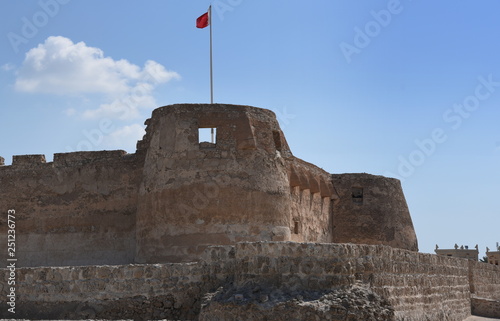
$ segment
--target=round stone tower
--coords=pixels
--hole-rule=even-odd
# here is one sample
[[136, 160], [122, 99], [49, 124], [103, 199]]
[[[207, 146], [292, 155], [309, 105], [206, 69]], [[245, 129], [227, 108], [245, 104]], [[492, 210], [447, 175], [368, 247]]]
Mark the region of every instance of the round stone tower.
[[334, 202], [333, 215], [333, 243], [381, 244], [414, 251], [418, 251], [418, 244], [412, 221], [400, 182], [396, 179], [362, 173], [363, 174], [338, 174], [332, 175], [333, 184], [340, 198]]
[[[136, 263], [181, 262], [197, 260], [207, 245], [233, 244], [240, 241], [290, 240], [290, 194], [285, 158], [291, 155], [274, 113], [269, 110], [247, 106], [214, 104], [180, 104], [154, 109], [151, 119], [147, 120], [146, 137], [138, 144], [138, 153], [143, 153], [144, 159], [143, 181], [140, 187], [138, 203], [136, 235]], [[208, 132], [208, 139], [201, 138], [204, 131]], [[214, 135], [210, 138], [213, 129]]]

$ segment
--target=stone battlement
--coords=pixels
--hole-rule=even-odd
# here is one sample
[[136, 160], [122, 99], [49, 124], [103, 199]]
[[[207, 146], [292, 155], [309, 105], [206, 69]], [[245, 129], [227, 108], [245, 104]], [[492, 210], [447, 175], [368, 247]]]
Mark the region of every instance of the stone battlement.
[[55, 166], [75, 165], [73, 164], [81, 165], [85, 163], [94, 162], [99, 162], [118, 161], [123, 159], [128, 153], [122, 150], [116, 150], [112, 151], [107, 151], [85, 152], [59, 153], [54, 154], [54, 160], [53, 162]]
[[36, 166], [40, 164], [45, 164], [46, 162], [45, 155], [17, 155], [13, 157], [12, 167], [13, 166], [28, 167], [32, 167]]
[[[247, 106], [217, 104], [179, 104], [157, 108], [146, 122], [146, 134], [137, 144], [137, 152], [129, 155], [124, 151], [109, 151], [56, 153], [53, 162], [47, 163], [44, 155], [15, 156], [12, 166], [0, 166], [2, 186], [1, 211], [15, 209], [17, 215], [16, 236], [21, 246], [16, 253], [22, 266], [58, 266], [145, 263], [167, 263], [199, 261], [204, 249], [212, 245], [231, 245], [244, 241], [347, 242], [369, 244], [380, 244], [417, 251], [417, 240], [401, 186], [397, 180], [365, 174], [349, 174], [333, 175], [316, 166], [294, 156], [272, 110]], [[201, 136], [205, 129], [214, 129], [214, 142], [204, 142]], [[0, 231], [0, 239], [6, 240], [5, 231]], [[0, 224], [5, 224], [5, 217], [0, 217]], [[7, 253], [1, 252], [0, 259], [4, 259]]]
[[[12, 165], [2, 167], [7, 170], [10, 166], [19, 167], [31, 167], [35, 168], [43, 164], [50, 164], [54, 166], [81, 165], [85, 163], [93, 162], [114, 161], [119, 160], [129, 155], [126, 151], [120, 150], [116, 150], [112, 151], [96, 151], [80, 152], [58, 153], [54, 154], [53, 162], [46, 162], [46, 158], [44, 154], [30, 155], [14, 155]], [[1, 158], [2, 162], [0, 165], [4, 165], [4, 159]]]

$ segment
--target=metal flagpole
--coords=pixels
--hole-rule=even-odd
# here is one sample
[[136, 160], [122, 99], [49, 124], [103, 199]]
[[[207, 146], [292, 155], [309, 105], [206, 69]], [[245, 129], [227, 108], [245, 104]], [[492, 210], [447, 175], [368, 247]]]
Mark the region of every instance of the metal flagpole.
[[[210, 88], [211, 104], [213, 104], [213, 72], [212, 53], [212, 9], [210, 4], [209, 9], [209, 16], [210, 36]], [[211, 128], [211, 143], [214, 143], [214, 128]]]
[[209, 15], [210, 35], [210, 80], [211, 100], [211, 104], [213, 104], [213, 77], [212, 58], [212, 9], [210, 4], [209, 11]]

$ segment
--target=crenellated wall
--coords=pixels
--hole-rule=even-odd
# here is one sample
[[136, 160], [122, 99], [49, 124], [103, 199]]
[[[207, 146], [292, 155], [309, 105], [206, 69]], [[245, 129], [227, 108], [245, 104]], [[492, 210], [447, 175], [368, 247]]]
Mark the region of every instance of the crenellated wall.
[[291, 232], [291, 240], [298, 242], [331, 242], [332, 238], [333, 224], [332, 220], [333, 216], [333, 200], [338, 197], [334, 188], [331, 182], [330, 174], [312, 164], [306, 162], [297, 158], [292, 158], [287, 160], [291, 199], [291, 218], [289, 228]]
[[[157, 108], [146, 122], [146, 135], [137, 144], [136, 154], [128, 154], [123, 151], [80, 152], [55, 154], [53, 162], [47, 163], [44, 155], [30, 155], [14, 156], [12, 166], [0, 165], [0, 211], [5, 213], [12, 208], [16, 211], [17, 256], [20, 266], [54, 266], [108, 264], [196, 262], [207, 246], [233, 244], [244, 241], [347, 242], [384, 245], [417, 251], [417, 241], [401, 187], [397, 180], [363, 174], [331, 175], [317, 166], [294, 157], [274, 113], [270, 110], [248, 106], [217, 104], [178, 104]], [[215, 142], [200, 142], [199, 129], [215, 128]], [[364, 189], [364, 200], [360, 205], [352, 196], [352, 187]], [[6, 216], [0, 216], [0, 241], [6, 242]], [[1, 252], [0, 259], [6, 258], [7, 253]]]
[[[331, 309], [332, 313], [354, 313], [345, 302], [341, 305], [327, 299], [329, 293], [349, 292], [353, 286], [361, 286], [385, 300], [393, 313], [394, 319], [376, 318], [372, 320], [430, 321], [453, 320], [462, 321], [471, 314], [471, 290], [491, 280], [496, 283], [500, 277], [500, 270], [482, 263], [470, 264], [467, 260], [420, 253], [378, 245], [328, 244], [284, 242], [254, 242], [207, 248], [202, 256], [203, 260], [197, 263], [47, 268], [22, 268], [17, 270], [17, 317], [36, 319], [72, 318], [146, 319], [156, 318], [195, 320], [199, 314], [205, 320], [244, 318], [246, 314], [270, 316], [284, 302], [295, 302], [300, 305], [319, 304], [306, 298], [307, 293], [327, 295], [317, 309]], [[290, 304], [286, 310], [298, 320], [313, 319], [322, 311], [311, 309], [304, 316]], [[494, 298], [498, 289], [485, 287], [479, 292], [485, 298]], [[8, 269], [1, 269], [0, 280], [6, 281], [9, 275]], [[4, 302], [8, 289], [4, 286], [0, 292], [0, 301]], [[0, 313], [0, 317], [8, 317], [4, 308]], [[217, 290], [221, 296], [206, 294]], [[488, 278], [479, 276], [486, 271]]]
[[[0, 184], [1, 188], [0, 209], [4, 214], [10, 209], [15, 209], [16, 237], [16, 256], [20, 266], [48, 266], [106, 264], [122, 264], [132, 262], [135, 242], [136, 199], [142, 166], [134, 155], [129, 155], [122, 151], [104, 151], [100, 152], [83, 152], [59, 154], [54, 154], [54, 162], [46, 163], [44, 155], [14, 156], [12, 166], [0, 166]], [[6, 215], [1, 215], [0, 220], [0, 228], [1, 244], [6, 244]], [[5, 259], [8, 251], [1, 251], [0, 259]]]

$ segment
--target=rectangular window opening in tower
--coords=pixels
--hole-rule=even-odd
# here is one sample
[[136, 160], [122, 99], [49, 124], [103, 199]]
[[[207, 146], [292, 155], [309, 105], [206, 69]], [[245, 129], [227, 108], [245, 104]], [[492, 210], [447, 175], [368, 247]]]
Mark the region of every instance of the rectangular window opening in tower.
[[363, 204], [363, 188], [357, 187], [353, 187], [351, 193], [352, 191], [352, 199], [353, 203], [359, 204]]
[[198, 140], [200, 148], [215, 148], [216, 146], [217, 134], [217, 128], [199, 128], [198, 133]]

